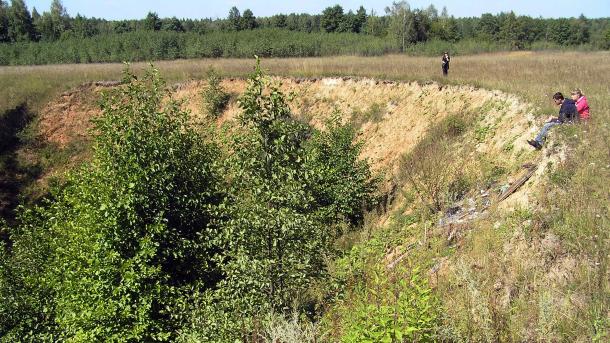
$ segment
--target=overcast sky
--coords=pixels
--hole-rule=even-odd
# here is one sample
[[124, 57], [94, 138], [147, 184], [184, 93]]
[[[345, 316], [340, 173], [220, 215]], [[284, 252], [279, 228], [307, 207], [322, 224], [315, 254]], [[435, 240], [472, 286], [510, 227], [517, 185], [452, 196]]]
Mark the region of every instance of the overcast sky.
[[[131, 0], [62, 0], [70, 15], [74, 16], [78, 13], [87, 17], [95, 17], [109, 19], [136, 19], [143, 18], [150, 11], [157, 12], [161, 17], [196, 18], [222, 18], [226, 17], [230, 8], [235, 5], [242, 11], [248, 8], [252, 10], [256, 16], [268, 16], [280, 13], [302, 13], [319, 14], [326, 7], [340, 4], [347, 11], [351, 9], [355, 10], [362, 4], [368, 11], [374, 10], [378, 13], [383, 13], [383, 9], [393, 1], [337, 0], [333, 1], [313, 0], [300, 1], [272, 0], [153, 0], [145, 1]], [[483, 1], [445, 0], [431, 1], [413, 0], [409, 2], [412, 8], [421, 8], [434, 4], [440, 12], [443, 6], [447, 7], [449, 14], [459, 17], [479, 16], [483, 13], [495, 13], [513, 11], [519, 15], [527, 15], [535, 17], [578, 17], [581, 13], [590, 18], [610, 17], [610, 0], [491, 0]], [[30, 10], [34, 7], [41, 13], [48, 10], [52, 0], [25, 0]]]

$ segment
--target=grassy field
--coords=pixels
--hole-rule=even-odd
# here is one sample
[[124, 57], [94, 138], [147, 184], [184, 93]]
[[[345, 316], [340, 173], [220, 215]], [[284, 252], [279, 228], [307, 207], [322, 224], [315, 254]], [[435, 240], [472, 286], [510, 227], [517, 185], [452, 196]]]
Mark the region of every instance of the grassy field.
[[[610, 71], [608, 64], [610, 53], [553, 52], [516, 52], [455, 57], [448, 78], [442, 78], [439, 58], [397, 56], [278, 59], [263, 60], [263, 67], [273, 74], [298, 77], [353, 76], [409, 81], [434, 81], [451, 84], [466, 84], [515, 94], [532, 106], [540, 124], [548, 116], [557, 112], [551, 101], [552, 94], [559, 90], [568, 95], [573, 88], [581, 88], [588, 98], [592, 111], [592, 121], [581, 126], [567, 126], [556, 131], [554, 147], [542, 152], [548, 154], [566, 151], [566, 160], [544, 179], [533, 202], [537, 205], [532, 209], [517, 209], [509, 214], [499, 211], [469, 228], [474, 234], [465, 238], [460, 249], [447, 248], [441, 240], [414, 254], [427, 267], [432, 259], [449, 258], [455, 270], [438, 284], [438, 293], [446, 309], [444, 338], [457, 341], [606, 341], [610, 334], [610, 276], [608, 269], [610, 262], [610, 154]], [[35, 115], [53, 97], [84, 82], [120, 79], [122, 64], [95, 64], [0, 68], [0, 113], [6, 113], [24, 102]], [[185, 60], [155, 63], [169, 83], [204, 78], [210, 65], [225, 76], [244, 76], [250, 72], [253, 61], [233, 59], [213, 60]], [[378, 235], [394, 237], [402, 242], [407, 241], [402, 230]], [[547, 264], [535, 261], [550, 261], [560, 272], [546, 270]], [[508, 289], [509, 306], [502, 305], [504, 289]], [[417, 224], [413, 238], [420, 237], [423, 225]], [[141, 70], [147, 64], [134, 64], [134, 69]], [[410, 218], [402, 217], [406, 227], [411, 224]], [[383, 248], [371, 246], [383, 255]], [[557, 283], [545, 284], [556, 277]]]
[[[581, 87], [590, 97], [591, 106], [601, 113], [608, 110], [608, 102], [603, 99], [610, 91], [610, 75], [607, 63], [610, 53], [606, 52], [589, 53], [571, 52], [552, 53], [546, 52], [516, 52], [455, 57], [452, 62], [449, 79], [443, 79], [440, 70], [440, 58], [414, 57], [395, 55], [379, 57], [352, 57], [273, 59], [265, 59], [262, 64], [270, 73], [279, 75], [317, 77], [322, 76], [358, 76], [400, 80], [431, 80], [459, 84], [468, 84], [493, 89], [498, 89], [517, 94], [533, 104], [545, 108], [550, 104], [549, 95], [558, 90], [569, 92], [572, 88]], [[120, 64], [64, 65], [16, 67], [0, 67], [0, 112], [12, 108], [26, 101], [35, 109], [57, 94], [84, 82], [119, 79], [124, 65]], [[205, 59], [201, 60], [184, 60], [156, 62], [155, 64], [170, 82], [204, 78], [208, 68], [212, 66], [226, 76], [245, 76], [250, 72], [252, 61], [237, 59]], [[146, 63], [133, 64], [135, 70], [145, 67]]]

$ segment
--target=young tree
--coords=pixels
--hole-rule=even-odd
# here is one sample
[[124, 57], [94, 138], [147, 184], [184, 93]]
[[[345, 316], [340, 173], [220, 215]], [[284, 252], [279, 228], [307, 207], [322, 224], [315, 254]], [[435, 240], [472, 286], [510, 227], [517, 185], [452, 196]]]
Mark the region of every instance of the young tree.
[[344, 19], [344, 13], [343, 8], [339, 5], [337, 5], [332, 7], [328, 7], [323, 10], [320, 23], [325, 32], [336, 32], [340, 27]]
[[16, 42], [31, 41], [34, 37], [34, 29], [31, 16], [24, 1], [22, 0], [12, 0], [8, 13], [8, 28], [7, 33], [10, 41]]
[[[435, 21], [438, 20], [438, 15], [439, 17], [438, 11], [434, 5], [432, 4], [428, 6], [425, 11], [426, 15], [430, 18], [431, 21]], [[446, 7], [445, 7], [442, 9], [446, 11]]]
[[458, 24], [458, 22], [454, 16], [451, 16], [446, 22], [446, 40], [450, 41], [451, 42], [456, 42], [462, 39], [462, 33]]
[[144, 27], [146, 30], [153, 31], [157, 31], [161, 30], [163, 24], [161, 20], [156, 12], [148, 12], [148, 13], [144, 21]]
[[250, 9], [246, 9], [243, 14], [241, 18], [241, 25], [240, 25], [242, 30], [252, 30], [256, 28], [256, 18]]
[[347, 126], [331, 126], [330, 133], [318, 133], [311, 127], [293, 119], [285, 95], [263, 75], [257, 62], [256, 71], [251, 75], [247, 89], [238, 102], [243, 111], [239, 118], [245, 132], [236, 137], [230, 149], [233, 153], [228, 165], [228, 178], [233, 180], [225, 206], [228, 210], [227, 220], [223, 224], [224, 231], [225, 273], [226, 277], [221, 286], [234, 300], [235, 308], [254, 315], [264, 310], [284, 311], [292, 306], [294, 299], [304, 292], [311, 281], [325, 274], [324, 258], [330, 251], [334, 233], [333, 226], [340, 221], [358, 221], [362, 215], [362, 205], [370, 200], [369, 165], [358, 159], [359, 147], [353, 144], [354, 132]]
[[520, 49], [524, 48], [523, 42], [524, 38], [523, 30], [520, 25], [520, 23], [512, 10], [506, 17], [499, 32], [499, 36], [501, 40], [508, 44], [511, 49]]
[[407, 44], [414, 40], [413, 13], [410, 9], [409, 4], [405, 1], [401, 1], [399, 2], [393, 2], [392, 6], [385, 9], [386, 13], [390, 18], [390, 25], [388, 29], [390, 34], [396, 39], [400, 48], [401, 52], [405, 51]]
[[241, 28], [242, 21], [240, 12], [238, 8], [234, 6], [230, 10], [228, 16], [228, 20], [230, 29], [235, 31], [239, 31], [243, 28]]
[[357, 32], [357, 18], [355, 14], [350, 10], [348, 13], [343, 16], [343, 18], [339, 24], [339, 26], [336, 30], [336, 32]]
[[33, 6], [31, 15], [32, 19], [32, 23], [33, 22], [35, 26], [35, 24], [41, 17], [40, 13], [37, 10], [35, 6], [34, 8]]
[[370, 14], [367, 18], [366, 25], [365, 23], [364, 31], [366, 34], [379, 37], [387, 35], [387, 26], [384, 20], [385, 17], [381, 17], [377, 15], [373, 9]]

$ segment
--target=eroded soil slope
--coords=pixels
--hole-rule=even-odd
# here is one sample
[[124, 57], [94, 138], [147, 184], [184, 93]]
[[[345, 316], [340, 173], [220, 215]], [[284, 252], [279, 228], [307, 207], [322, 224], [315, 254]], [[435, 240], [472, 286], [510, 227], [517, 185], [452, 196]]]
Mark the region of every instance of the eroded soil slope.
[[[457, 115], [475, 118], [465, 138], [471, 144], [476, 144], [476, 155], [486, 157], [518, 177], [520, 163], [535, 161], [541, 167], [537, 169], [536, 175], [544, 174], [545, 159], [556, 158], [552, 156], [535, 159], [526, 141], [537, 129], [531, 107], [514, 96], [497, 91], [493, 91], [467, 86], [449, 86], [432, 83], [424, 84], [345, 78], [299, 79], [287, 79], [273, 78], [272, 82], [281, 83], [281, 89], [292, 96], [291, 106], [295, 116], [321, 127], [326, 119], [338, 110], [343, 120], [350, 121], [359, 128], [359, 138], [364, 144], [362, 157], [369, 159], [373, 169], [389, 181], [396, 175], [398, 162], [403, 154], [408, 153], [425, 135], [430, 128], [448, 116]], [[108, 89], [108, 85], [101, 83], [91, 83], [65, 93], [45, 107], [39, 118], [40, 138], [62, 149], [67, 149], [73, 146], [86, 144], [89, 138], [90, 119], [100, 114], [97, 103], [102, 92]], [[191, 81], [173, 86], [175, 98], [184, 101], [184, 107], [196, 118], [203, 116], [201, 92], [205, 86], [205, 81]], [[218, 120], [219, 125], [226, 123], [230, 125], [239, 113], [237, 98], [246, 89], [246, 81], [242, 79], [223, 80], [222, 86], [232, 95], [229, 106]], [[529, 191], [537, 182], [534, 176], [521, 190], [506, 201], [508, 207], [527, 204]], [[507, 183], [515, 180], [508, 178]]]

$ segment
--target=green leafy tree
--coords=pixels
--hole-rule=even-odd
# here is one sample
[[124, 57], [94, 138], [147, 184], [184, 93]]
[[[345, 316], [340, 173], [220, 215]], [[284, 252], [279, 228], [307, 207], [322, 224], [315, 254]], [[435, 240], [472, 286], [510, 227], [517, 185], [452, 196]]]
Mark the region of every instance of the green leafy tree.
[[[107, 95], [102, 102], [102, 116], [95, 121], [96, 135], [92, 162], [70, 176], [65, 187], [57, 192], [47, 205], [25, 214], [20, 234], [13, 237], [16, 245], [41, 246], [37, 249], [27, 248], [12, 257], [12, 261], [29, 260], [29, 266], [37, 274], [13, 278], [27, 282], [34, 277], [36, 301], [23, 300], [20, 308], [36, 310], [30, 319], [19, 319], [22, 325], [37, 333], [36, 342], [53, 332], [57, 335], [46, 341], [170, 341], [181, 323], [180, 310], [196, 288], [212, 287], [220, 278], [211, 260], [217, 249], [212, 245], [215, 230], [211, 224], [211, 208], [220, 202], [219, 181], [215, 173], [215, 164], [218, 159], [216, 148], [204, 143], [188, 124], [188, 116], [166, 92], [166, 87], [156, 70], [151, 70], [138, 80], [132, 75], [126, 74], [126, 85]], [[38, 305], [48, 293], [52, 302]], [[40, 235], [47, 237], [45, 245], [35, 240]], [[20, 325], [12, 325], [13, 333]]]
[[41, 16], [36, 7], [34, 7], [33, 6], [31, 15], [32, 19], [32, 22], [35, 23], [39, 20]]
[[578, 44], [585, 44], [589, 42], [590, 40], [590, 23], [588, 19], [582, 14], [581, 14], [577, 20], [576, 24], [577, 28], [576, 40]]
[[511, 11], [506, 17], [500, 29], [499, 34], [500, 39], [510, 46], [510, 48], [516, 50], [524, 48], [523, 44], [525, 39], [524, 31], [522, 27], [520, 26], [521, 22], [517, 18], [515, 14]]
[[31, 41], [34, 37], [34, 29], [31, 16], [24, 1], [22, 0], [12, 0], [8, 13], [8, 28], [7, 33], [10, 41], [16, 42]]
[[183, 26], [181, 22], [178, 18], [174, 17], [164, 20], [162, 27], [162, 29], [166, 31], [183, 32], [185, 31]]
[[406, 46], [413, 40], [414, 35], [413, 18], [413, 14], [408, 3], [404, 0], [399, 2], [393, 2], [392, 6], [385, 9], [386, 13], [390, 18], [390, 25], [388, 29], [389, 33], [396, 40], [401, 51], [405, 51]]
[[344, 19], [344, 10], [340, 5], [336, 5], [332, 7], [328, 7], [323, 10], [320, 22], [321, 27], [323, 28], [325, 32], [334, 32], [338, 31]]
[[362, 6], [360, 6], [356, 13], [356, 16], [354, 26], [354, 30], [353, 32], [359, 33], [363, 33], [368, 17], [365, 8]]
[[491, 40], [495, 40], [500, 30], [498, 21], [496, 17], [489, 13], [486, 13], [481, 16], [477, 28], [477, 32], [478, 36], [484, 39]]
[[258, 64], [256, 70], [250, 78], [248, 88], [239, 101], [242, 112], [240, 120], [247, 133], [238, 137], [232, 149], [235, 153], [231, 161], [232, 189], [226, 205], [229, 214], [223, 228], [227, 234], [224, 246], [227, 255], [225, 267], [226, 286], [235, 296], [236, 306], [254, 314], [257, 310], [273, 308], [279, 310], [292, 305], [292, 299], [303, 291], [311, 280], [323, 272], [323, 257], [329, 248], [328, 231], [310, 215], [313, 199], [307, 191], [310, 175], [303, 167], [305, 156], [304, 142], [310, 131], [304, 124], [291, 119], [287, 100], [276, 85], [271, 84], [263, 75]]
[[603, 38], [603, 45], [606, 49], [610, 49], [610, 28], [608, 28], [605, 32]]
[[332, 227], [346, 221], [358, 221], [362, 216], [365, 205], [371, 201], [371, 182], [367, 163], [358, 161], [359, 146], [353, 144], [354, 131], [347, 126], [331, 125], [327, 133], [316, 132], [312, 127], [292, 119], [286, 96], [279, 91], [279, 86], [272, 83], [262, 74], [259, 64], [250, 78], [248, 88], [239, 101], [242, 112], [239, 118], [245, 132], [237, 136], [230, 150], [234, 152], [228, 164], [228, 176], [233, 180], [225, 206], [228, 210], [227, 220], [223, 223], [225, 256], [223, 265], [226, 278], [222, 283], [223, 292], [234, 298], [234, 307], [252, 315], [270, 309], [281, 311], [292, 306], [294, 300], [304, 293], [310, 283], [325, 274], [324, 258], [330, 254], [335, 232]]
[[76, 37], [85, 38], [94, 36], [99, 33], [97, 28], [92, 21], [84, 17], [79, 14], [78, 13], [72, 22], [72, 31]]
[[246, 9], [243, 13], [242, 17], [241, 22], [240, 28], [244, 30], [250, 30], [255, 29], [257, 25], [256, 20], [256, 18], [253, 13], [250, 9]]
[[447, 40], [451, 42], [456, 42], [462, 39], [462, 33], [459, 26], [457, 21], [454, 16], [451, 16], [446, 22], [446, 40]]
[[113, 24], [113, 32], [119, 34], [127, 33], [132, 31], [132, 28], [127, 21], [118, 21]]
[[549, 40], [558, 44], [563, 45], [570, 45], [578, 43], [577, 38], [577, 30], [576, 26], [572, 25], [571, 21], [565, 18], [553, 19], [548, 27], [547, 36]]
[[287, 16], [283, 14], [279, 14], [272, 17], [271, 23], [272, 27], [281, 28], [285, 28], [288, 26], [287, 23]]
[[238, 8], [234, 6], [230, 9], [227, 20], [228, 20], [230, 30], [239, 31], [242, 29], [241, 25], [242, 23], [241, 14]]
[[144, 28], [147, 30], [153, 31], [157, 31], [161, 30], [163, 22], [161, 20], [156, 12], [149, 12], [144, 20]]
[[385, 17], [381, 17], [377, 15], [373, 10], [368, 17], [364, 28], [364, 32], [368, 35], [379, 37], [387, 35], [387, 26], [384, 20]]
[[351, 11], [348, 12], [348, 13], [343, 16], [343, 18], [340, 23], [339, 26], [336, 30], [336, 32], [356, 32], [358, 23], [357, 22], [357, 18], [355, 14]]
[[326, 130], [314, 132], [306, 145], [307, 152], [306, 169], [313, 171], [313, 181], [308, 188], [315, 200], [316, 216], [328, 226], [345, 222], [354, 227], [363, 222], [363, 215], [368, 206], [372, 204], [377, 182], [371, 175], [367, 161], [359, 159], [363, 143], [355, 143], [356, 131], [351, 124], [341, 124], [338, 113], [326, 122]]

